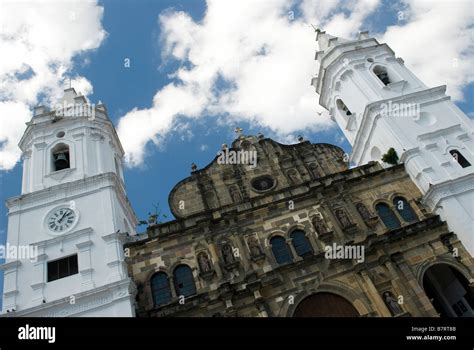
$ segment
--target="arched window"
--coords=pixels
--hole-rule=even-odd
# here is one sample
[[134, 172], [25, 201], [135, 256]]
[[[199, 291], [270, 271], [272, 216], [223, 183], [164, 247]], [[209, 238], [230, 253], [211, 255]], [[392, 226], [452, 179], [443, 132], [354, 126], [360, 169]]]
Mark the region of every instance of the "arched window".
[[395, 197], [393, 201], [393, 203], [397, 211], [405, 222], [412, 222], [418, 220], [418, 218], [408, 202], [407, 202], [405, 198], [401, 197]]
[[470, 162], [466, 160], [466, 158], [457, 150], [451, 150], [450, 153], [455, 161], [463, 168], [465, 168], [471, 166]]
[[172, 297], [171, 290], [167, 274], [163, 272], [158, 272], [152, 276], [151, 281], [151, 287], [154, 304], [156, 306], [166, 304], [170, 302]]
[[377, 213], [383, 222], [386, 227], [391, 230], [395, 229], [400, 227], [400, 222], [396, 216], [387, 204], [384, 203], [380, 203], [376, 205], [376, 209]]
[[337, 99], [336, 104], [336, 106], [340, 112], [341, 113], [345, 116], [349, 116], [353, 114], [351, 112], [341, 99]]
[[70, 168], [70, 155], [69, 148], [66, 144], [60, 143], [53, 148], [51, 156], [52, 156], [52, 171], [57, 171], [65, 169]]
[[292, 256], [289, 248], [284, 238], [280, 236], [274, 236], [270, 241], [272, 251], [276, 260], [279, 265], [284, 264], [292, 262]]
[[174, 282], [177, 295], [180, 296], [188, 297], [192, 295], [196, 294], [196, 288], [191, 268], [186, 265], [180, 265], [175, 268], [174, 273]]
[[389, 78], [388, 73], [385, 67], [377, 65], [373, 69], [374, 74], [375, 74], [384, 85], [387, 85], [391, 83], [391, 82]]
[[305, 234], [305, 232], [301, 230], [296, 230], [291, 233], [292, 243], [294, 247], [297, 254], [301, 257], [309, 255], [311, 255], [313, 252], [309, 241]]

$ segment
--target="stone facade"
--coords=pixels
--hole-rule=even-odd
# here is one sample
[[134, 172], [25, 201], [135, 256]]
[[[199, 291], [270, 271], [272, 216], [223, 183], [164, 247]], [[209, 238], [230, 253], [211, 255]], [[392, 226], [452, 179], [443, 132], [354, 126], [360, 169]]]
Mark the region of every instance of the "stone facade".
[[[301, 313], [297, 306], [312, 295], [332, 295], [343, 298], [358, 316], [434, 316], [438, 314], [423, 287], [425, 271], [433, 265], [442, 263], [455, 268], [471, 286], [474, 279], [474, 262], [458, 239], [437, 216], [430, 214], [420, 202], [421, 194], [401, 165], [383, 169], [377, 161], [348, 170], [343, 151], [335, 146], [304, 141], [294, 145], [282, 145], [264, 137], [240, 136], [229, 150], [253, 150], [258, 153], [257, 167], [241, 164], [219, 164], [217, 158], [206, 167], [192, 172], [191, 176], [177, 184], [170, 194], [169, 202], [176, 220], [148, 227], [146, 236], [125, 245], [129, 273], [137, 285], [137, 315], [144, 317], [177, 316], [290, 316]], [[184, 265], [191, 269], [194, 289], [184, 297], [179, 291], [182, 286], [176, 279], [176, 268]], [[400, 226], [389, 230], [377, 212], [377, 204], [387, 204]], [[349, 258], [345, 255], [332, 259], [328, 254], [328, 247], [363, 249], [363, 256]], [[402, 197], [411, 209], [415, 219], [405, 222], [393, 199]], [[255, 179], [265, 178], [264, 190], [256, 190]], [[154, 284], [153, 277], [161, 273], [161, 282]], [[157, 294], [164, 298], [157, 301]]]

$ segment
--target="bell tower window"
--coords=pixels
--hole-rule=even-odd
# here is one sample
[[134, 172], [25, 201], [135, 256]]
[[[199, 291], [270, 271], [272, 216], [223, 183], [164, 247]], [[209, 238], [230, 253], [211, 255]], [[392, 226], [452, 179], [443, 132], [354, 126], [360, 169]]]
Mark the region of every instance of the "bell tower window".
[[348, 117], [346, 116], [351, 116], [352, 114], [351, 112], [341, 99], [337, 99], [336, 104], [337, 107], [340, 113], [342, 113], [343, 116]]
[[373, 68], [374, 75], [375, 74], [378, 78], [385, 86], [391, 83], [388, 73], [385, 67], [383, 67], [378, 65]]
[[58, 144], [52, 151], [52, 171], [59, 171], [65, 169], [70, 168], [70, 155], [69, 148], [67, 145], [63, 144]]
[[471, 163], [457, 150], [452, 150], [448, 153], [450, 153], [454, 160], [456, 162], [463, 168], [465, 168], [471, 166]]

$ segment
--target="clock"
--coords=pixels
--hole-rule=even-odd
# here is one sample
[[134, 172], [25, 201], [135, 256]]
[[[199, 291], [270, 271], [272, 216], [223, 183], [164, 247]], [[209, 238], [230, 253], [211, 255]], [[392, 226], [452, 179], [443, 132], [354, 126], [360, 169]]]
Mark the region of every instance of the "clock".
[[50, 213], [47, 219], [46, 224], [49, 230], [55, 233], [63, 232], [71, 228], [74, 223], [75, 223], [77, 216], [74, 210], [70, 208], [65, 207], [59, 208]]

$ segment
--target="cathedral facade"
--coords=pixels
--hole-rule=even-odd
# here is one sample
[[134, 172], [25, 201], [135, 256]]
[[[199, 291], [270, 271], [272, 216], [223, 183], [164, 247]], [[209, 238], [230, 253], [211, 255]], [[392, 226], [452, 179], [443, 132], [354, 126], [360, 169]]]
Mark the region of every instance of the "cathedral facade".
[[241, 136], [232, 144], [231, 151], [256, 152], [258, 161], [256, 166], [244, 164], [219, 164], [217, 157], [205, 168], [192, 171], [191, 176], [178, 183], [170, 193], [169, 202], [176, 220], [148, 227], [147, 238], [128, 243], [125, 248], [130, 275], [137, 285], [137, 315], [144, 317], [183, 316], [241, 316], [245, 317], [304, 316], [443, 316], [474, 315], [474, 309], [471, 282], [474, 276], [473, 260], [455, 234], [421, 202], [421, 194], [401, 165], [384, 169], [376, 161], [349, 170], [344, 160], [344, 153], [336, 146], [305, 141], [292, 145], [283, 145], [262, 136]]
[[63, 106], [80, 106], [79, 110], [36, 108], [19, 145], [22, 151], [23, 173], [21, 194], [7, 200], [8, 214], [7, 245], [34, 251], [33, 259], [10, 256], [0, 268], [4, 273], [3, 316], [124, 316], [128, 317], [197, 316], [396, 316], [474, 316], [474, 233], [474, 146], [472, 121], [449, 100], [444, 87], [427, 88], [388, 47], [362, 32], [356, 40], [344, 40], [317, 30], [319, 74], [311, 82], [332, 119], [338, 124], [352, 146], [350, 158], [338, 146], [311, 143], [300, 138], [298, 144], [284, 145], [260, 135], [239, 135], [229, 148], [224, 145], [214, 160], [200, 170], [193, 164], [191, 176], [179, 182], [169, 194], [169, 205], [176, 220], [149, 226], [144, 234], [136, 234], [137, 218], [127, 198], [122, 168], [124, 151], [104, 104], [92, 106], [72, 89], [65, 90]]

